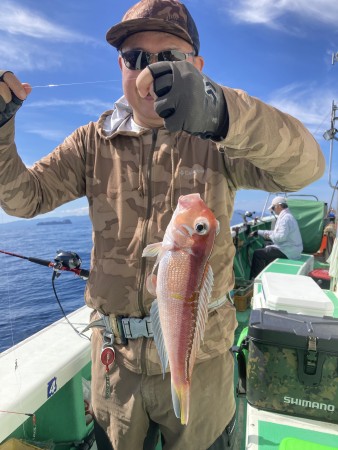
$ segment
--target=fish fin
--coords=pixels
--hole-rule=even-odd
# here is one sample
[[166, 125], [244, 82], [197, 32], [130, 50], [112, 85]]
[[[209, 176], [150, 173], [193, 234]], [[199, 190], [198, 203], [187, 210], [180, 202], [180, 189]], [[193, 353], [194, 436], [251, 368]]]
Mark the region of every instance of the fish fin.
[[152, 271], [148, 276], [146, 280], [146, 287], [149, 293], [152, 295], [156, 296], [156, 289], [157, 281], [157, 277]]
[[161, 363], [162, 368], [163, 378], [164, 378], [166, 370], [168, 366], [169, 361], [167, 351], [165, 345], [161, 326], [160, 321], [158, 305], [157, 299], [155, 299], [152, 304], [150, 310], [150, 316], [151, 318], [155, 345], [157, 349]]
[[189, 384], [183, 385], [179, 388], [176, 388], [173, 382], [171, 384], [171, 388], [172, 400], [174, 411], [176, 417], [181, 419], [181, 424], [187, 425], [189, 417], [190, 393], [190, 388]]
[[181, 417], [181, 412], [180, 403], [175, 387], [173, 383], [171, 383], [171, 388], [172, 400], [174, 411], [176, 417], [179, 418]]
[[167, 240], [167, 242], [160, 242], [147, 245], [143, 250], [142, 255], [142, 257], [156, 257], [157, 255], [157, 262], [161, 259], [166, 251], [168, 251], [172, 250], [176, 248], [175, 243], [171, 242], [171, 240]]
[[162, 243], [160, 241], [159, 243], [155, 243], [147, 245], [143, 250], [142, 255], [142, 257], [154, 257], [158, 256], [161, 252], [162, 247]]
[[209, 303], [212, 298], [211, 295], [214, 282], [214, 278], [213, 271], [211, 265], [207, 262], [205, 269], [202, 279], [200, 291], [200, 298], [205, 297], [205, 300], [207, 304]]
[[144, 248], [142, 253], [142, 257], [157, 257], [157, 258], [153, 266], [152, 271], [147, 277], [146, 282], [146, 288], [150, 294], [156, 296], [157, 275], [154, 274], [158, 266], [160, 261], [165, 253], [166, 249], [161, 243], [150, 244]]
[[201, 287], [199, 294], [195, 333], [191, 352], [190, 361], [194, 361], [198, 350], [202, 341], [203, 341], [205, 329], [208, 318], [208, 304], [211, 298], [213, 283], [214, 278], [212, 269], [209, 263], [207, 263], [205, 269], [202, 279]]
[[143, 252], [142, 253], [142, 257], [156, 257], [157, 255], [157, 258], [152, 269], [152, 271], [148, 276], [146, 280], [146, 287], [149, 293], [152, 295], [156, 296], [157, 275], [156, 277], [155, 272], [155, 271], [164, 253], [164, 250], [162, 246], [162, 243], [157, 243], [153, 244], [150, 244], [144, 248]]

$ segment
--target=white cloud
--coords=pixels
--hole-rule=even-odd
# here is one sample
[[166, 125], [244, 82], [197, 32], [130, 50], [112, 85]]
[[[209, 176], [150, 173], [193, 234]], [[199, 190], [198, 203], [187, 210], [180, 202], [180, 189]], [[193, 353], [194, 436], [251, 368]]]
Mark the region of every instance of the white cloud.
[[[21, 126], [21, 131], [54, 142], [60, 142], [73, 130], [69, 130], [61, 124], [59, 119], [58, 122], [51, 125], [45, 123], [44, 119], [40, 119], [42, 114], [44, 116], [51, 111], [50, 110], [55, 108], [58, 112], [63, 110], [65, 114], [70, 115], [74, 114], [77, 118], [81, 114], [85, 116], [89, 116], [91, 120], [95, 120], [106, 110], [112, 109], [113, 105], [112, 103], [102, 101], [101, 99], [92, 99], [70, 100], [54, 99], [43, 101], [29, 102], [25, 104], [25, 108], [30, 109], [33, 114], [33, 117], [28, 113]], [[36, 126], [37, 123], [43, 123], [43, 126]]]
[[39, 70], [54, 69], [60, 67], [70, 57], [67, 52], [63, 52], [62, 45], [71, 44], [80, 44], [103, 45], [94, 39], [85, 35], [69, 29], [44, 17], [40, 12], [26, 8], [15, 1], [1, 0], [0, 25], [1, 42], [0, 53], [0, 59], [2, 67], [9, 67], [15, 72], [23, 70]]
[[45, 108], [71, 108], [76, 109], [77, 113], [80, 112], [83, 114], [92, 116], [101, 114], [103, 110], [107, 110], [112, 109], [113, 105], [111, 102], [105, 102], [99, 99], [93, 99], [82, 99], [78, 100], [72, 99], [66, 100], [58, 99], [54, 99], [42, 101], [33, 101], [26, 103], [25, 107], [28, 108], [44, 109]]
[[45, 18], [39, 13], [35, 11], [27, 9], [17, 3], [4, 0], [1, 1], [0, 30], [15, 36], [20, 35], [33, 38], [51, 41], [66, 42], [80, 42], [92, 40], [86, 36], [69, 30], [64, 27], [54, 23]]
[[87, 216], [89, 213], [89, 207], [87, 206], [83, 206], [85, 207], [80, 207], [72, 209], [73, 208], [66, 209], [62, 209], [58, 212], [60, 213], [64, 216], [71, 216], [69, 215], [78, 216]]
[[309, 19], [313, 22], [319, 22], [335, 26], [337, 25], [338, 9], [338, 2], [330, 0], [274, 0], [223, 0], [222, 9], [226, 9], [237, 21], [256, 24], [263, 24], [272, 27], [279, 28], [283, 27], [280, 22], [286, 15], [290, 14], [302, 20]]
[[[62, 66], [62, 60], [61, 55], [57, 56], [55, 52], [52, 59], [50, 50], [48, 50], [34, 43], [30, 43], [27, 49], [27, 43], [15, 37], [12, 37], [6, 40], [6, 44], [0, 46], [0, 58], [2, 67], [9, 67], [12, 71], [25, 70], [36, 70], [54, 69]], [[2, 39], [4, 41], [3, 36]]]
[[50, 212], [45, 214], [41, 215], [41, 217], [46, 218], [46, 217], [51, 218], [61, 218], [65, 217], [74, 216], [80, 217], [89, 215], [89, 206], [82, 206], [84, 202], [86, 202], [85, 198], [81, 198], [71, 202], [67, 204], [67, 207], [61, 206]]
[[322, 136], [323, 132], [330, 126], [331, 111], [330, 107], [335, 94], [333, 90], [328, 88], [318, 86], [317, 84], [307, 85], [306, 86], [296, 83], [284, 87], [272, 93], [267, 102], [279, 109], [299, 119], [317, 138]]
[[58, 129], [52, 128], [54, 129], [46, 128], [34, 128], [30, 127], [24, 130], [24, 131], [30, 134], [36, 135], [41, 137], [44, 139], [54, 141], [60, 141], [64, 139], [65, 137], [65, 130], [63, 129]]

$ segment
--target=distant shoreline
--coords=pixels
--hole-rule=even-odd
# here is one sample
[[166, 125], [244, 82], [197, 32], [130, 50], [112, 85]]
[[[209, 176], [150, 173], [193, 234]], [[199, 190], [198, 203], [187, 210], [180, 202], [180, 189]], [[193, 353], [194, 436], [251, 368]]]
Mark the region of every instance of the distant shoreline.
[[41, 222], [39, 222], [35, 225], [65, 225], [72, 224], [72, 221], [69, 219], [64, 219], [62, 220], [52, 220]]

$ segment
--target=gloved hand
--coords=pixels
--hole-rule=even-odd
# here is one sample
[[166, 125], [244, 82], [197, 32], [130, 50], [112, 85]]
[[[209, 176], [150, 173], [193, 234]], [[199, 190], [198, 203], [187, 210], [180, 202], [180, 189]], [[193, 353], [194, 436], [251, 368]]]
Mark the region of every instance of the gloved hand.
[[249, 237], [257, 237], [258, 235], [258, 231], [256, 230], [254, 231], [249, 234]]
[[31, 90], [30, 86], [26, 84], [22, 85], [12, 72], [3, 70], [0, 70], [0, 128], [13, 117], [22, 104], [27, 95]]
[[154, 78], [153, 88], [157, 98], [154, 103], [155, 110], [159, 116], [163, 118], [165, 126], [168, 130], [173, 132], [182, 130], [205, 139], [211, 139], [215, 141], [223, 140], [227, 134], [229, 122], [226, 102], [221, 87], [210, 79], [196, 68], [189, 61], [169, 62], [159, 62], [149, 65], [148, 68]]

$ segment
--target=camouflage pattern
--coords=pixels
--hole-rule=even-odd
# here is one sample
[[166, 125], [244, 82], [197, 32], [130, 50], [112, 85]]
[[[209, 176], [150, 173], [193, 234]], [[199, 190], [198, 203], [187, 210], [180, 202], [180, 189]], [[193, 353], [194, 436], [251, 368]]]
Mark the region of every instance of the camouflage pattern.
[[198, 55], [200, 46], [198, 31], [194, 21], [186, 7], [178, 1], [174, 0], [142, 0], [127, 11], [121, 22], [111, 28], [107, 33], [106, 38], [109, 43], [119, 49], [126, 38], [133, 34], [144, 31], [157, 31], [166, 32], [177, 36], [192, 44], [197, 55]]
[[[260, 188], [268, 191], [297, 190], [320, 176], [323, 170], [323, 157], [312, 137], [294, 120], [240, 92], [225, 89], [231, 120], [229, 134], [219, 152], [214, 142], [201, 140], [185, 133], [170, 134], [164, 129], [158, 130], [155, 146], [151, 129], [138, 136], [118, 133], [108, 138], [102, 134], [101, 127], [107, 113], [102, 116], [98, 123], [92, 123], [78, 129], [50, 154], [37, 163], [30, 169], [26, 169], [16, 152], [12, 120], [1, 129], [0, 150], [0, 197], [6, 213], [22, 217], [32, 217], [52, 210], [68, 201], [87, 195], [93, 227], [93, 246], [90, 278], [87, 283], [86, 298], [88, 305], [102, 312], [140, 317], [148, 314], [152, 299], [144, 286], [145, 275], [151, 270], [152, 262], [141, 257], [143, 248], [149, 243], [161, 241], [179, 196], [198, 191], [220, 222], [220, 232], [216, 239], [214, 251], [210, 260], [215, 276], [213, 299], [221, 297], [233, 287], [232, 261], [235, 251], [230, 234], [230, 219], [232, 215], [235, 190], [241, 188]], [[199, 358], [205, 359], [225, 351], [232, 343], [231, 333], [235, 325], [234, 312], [228, 313], [229, 308], [224, 306], [211, 315]], [[152, 341], [138, 341], [129, 343], [128, 349], [121, 349], [129, 370], [161, 373]], [[255, 127], [253, 118], [263, 115], [265, 120]], [[140, 349], [147, 346], [148, 358]]]
[[247, 398], [249, 403], [258, 408], [271, 411], [319, 420], [338, 423], [338, 355], [326, 354], [322, 372], [322, 376], [320, 384], [316, 386], [308, 386], [299, 381], [298, 372], [298, 354], [296, 349], [270, 345], [255, 342], [249, 340], [249, 354], [247, 370]]
[[[153, 264], [150, 258], [140, 258], [147, 244], [162, 240], [179, 196], [198, 192], [220, 222], [220, 228], [210, 260], [215, 279], [212, 300], [218, 299], [230, 291], [234, 285], [233, 262], [235, 251], [230, 232], [230, 224], [236, 190], [242, 188], [262, 189], [268, 191], [291, 191], [299, 189], [321, 176], [324, 169], [323, 155], [314, 139], [298, 121], [268, 106], [240, 91], [224, 88], [229, 111], [230, 125], [227, 138], [220, 143], [200, 139], [183, 132], [170, 134], [166, 129], [116, 132], [106, 137], [102, 130], [103, 121], [111, 112], [104, 113], [97, 123], [91, 123], [78, 129], [50, 154], [39, 161], [31, 168], [26, 168], [17, 153], [14, 141], [14, 120], [10, 121], [0, 129], [0, 198], [4, 209], [8, 214], [29, 218], [50, 211], [67, 202], [87, 195], [93, 230], [93, 247], [91, 257], [91, 271], [85, 294], [87, 305], [105, 314], [141, 317], [148, 315], [153, 299], [145, 287], [145, 279]], [[207, 360], [227, 351], [232, 344], [236, 321], [234, 308], [228, 303], [210, 313], [203, 343], [197, 357], [197, 362]], [[129, 340], [128, 346], [116, 346], [124, 366], [135, 373], [161, 374], [160, 362], [152, 339]]]

